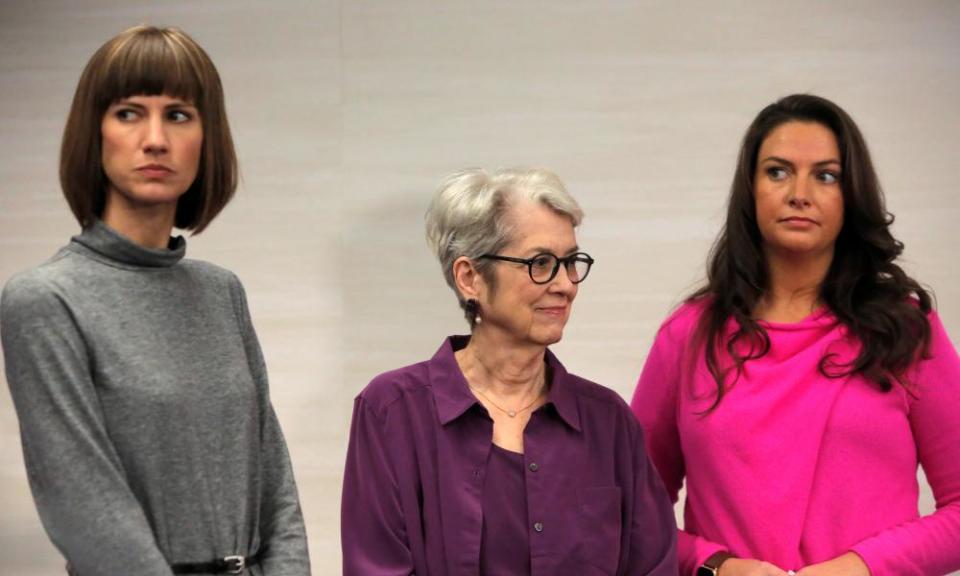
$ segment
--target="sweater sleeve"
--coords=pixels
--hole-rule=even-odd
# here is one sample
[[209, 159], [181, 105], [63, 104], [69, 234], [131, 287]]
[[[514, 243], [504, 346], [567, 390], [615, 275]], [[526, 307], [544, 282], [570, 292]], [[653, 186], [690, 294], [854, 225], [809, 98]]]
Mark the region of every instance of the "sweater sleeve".
[[919, 458], [936, 501], [936, 510], [933, 514], [882, 531], [858, 543], [852, 549], [862, 557], [874, 576], [890, 574], [918, 576], [949, 573], [960, 569], [960, 428], [957, 417], [960, 412], [960, 360], [938, 316], [930, 313], [931, 336], [930, 357], [919, 361], [911, 381], [917, 387], [910, 408], [909, 417]]
[[[648, 454], [662, 480], [671, 501], [676, 505], [685, 475], [684, 456], [680, 440], [677, 415], [682, 373], [683, 350], [686, 342], [675, 342], [669, 332], [669, 325], [665, 324], [660, 330], [645, 363], [631, 402], [631, 408], [644, 430]], [[706, 539], [681, 529], [678, 533], [677, 550], [681, 575], [692, 575], [707, 558], [716, 552], [727, 549], [724, 545]]]
[[265, 576], [310, 576], [310, 565], [305, 528], [290, 458], [283, 434], [270, 399], [267, 373], [261, 348], [251, 321], [244, 290], [238, 280], [234, 279], [240, 307], [239, 313], [245, 348], [252, 376], [258, 388], [261, 429], [260, 434], [261, 513], [260, 517], [261, 555], [260, 565]]
[[156, 576], [173, 575], [157, 543], [144, 512], [128, 485], [126, 474], [107, 430], [92, 372], [92, 363], [83, 334], [67, 301], [52, 288], [33, 276], [18, 276], [7, 284], [0, 299], [0, 322], [7, 380], [18, 416], [27, 474], [41, 520], [50, 538], [76, 572], [86, 575], [134, 574]]
[[343, 553], [343, 575], [348, 576], [410, 576], [414, 570], [412, 553], [409, 544], [397, 477], [389, 457], [389, 451], [383, 421], [361, 395], [355, 402], [348, 446], [341, 504], [341, 538]]

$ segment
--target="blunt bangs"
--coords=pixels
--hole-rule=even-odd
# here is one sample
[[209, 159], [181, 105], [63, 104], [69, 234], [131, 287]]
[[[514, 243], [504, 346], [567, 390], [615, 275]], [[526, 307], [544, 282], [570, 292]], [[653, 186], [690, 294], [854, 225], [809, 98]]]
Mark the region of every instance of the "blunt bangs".
[[176, 227], [200, 233], [233, 197], [238, 179], [236, 155], [226, 115], [222, 84], [213, 62], [201, 46], [185, 33], [175, 28], [159, 28], [141, 25], [126, 30], [108, 41], [94, 53], [80, 77], [68, 117], [61, 146], [60, 183], [71, 210], [83, 228], [102, 216], [106, 203], [107, 180], [102, 168], [101, 147], [101, 125], [104, 114], [111, 105], [127, 97], [165, 95], [183, 100], [197, 108], [203, 124], [203, 146], [196, 180], [178, 201], [175, 222]]
[[202, 67], [196, 54], [172, 35], [162, 30], [150, 30], [129, 35], [114, 46], [105, 54], [101, 80], [94, 83], [100, 89], [95, 96], [95, 105], [98, 111], [104, 111], [112, 104], [124, 98], [136, 95], [155, 96], [164, 94], [190, 102], [203, 112], [203, 82], [201, 76]]

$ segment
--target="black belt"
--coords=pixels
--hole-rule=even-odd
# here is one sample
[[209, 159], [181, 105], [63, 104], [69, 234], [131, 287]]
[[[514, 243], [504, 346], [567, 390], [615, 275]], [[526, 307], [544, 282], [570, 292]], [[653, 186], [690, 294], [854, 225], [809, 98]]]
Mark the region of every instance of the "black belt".
[[259, 564], [260, 558], [259, 551], [255, 556], [247, 557], [237, 555], [233, 556], [229, 556], [208, 562], [184, 563], [177, 563], [170, 566], [174, 574], [242, 574], [246, 568]]

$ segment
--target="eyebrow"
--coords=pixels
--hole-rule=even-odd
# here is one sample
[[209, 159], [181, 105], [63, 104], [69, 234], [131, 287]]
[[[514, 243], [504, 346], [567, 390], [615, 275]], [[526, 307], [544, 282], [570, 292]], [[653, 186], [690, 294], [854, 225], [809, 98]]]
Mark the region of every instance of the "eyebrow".
[[[533, 247], [526, 251], [532, 255], [538, 255], [536, 254], [546, 253], [553, 254], [553, 251], [549, 248], [541, 246], [536, 246], [538, 247]], [[574, 245], [574, 246], [565, 252], [564, 256], [573, 254], [577, 252], [581, 249], [578, 245]]]
[[[767, 162], [776, 162], [784, 164], [791, 167], [795, 166], [793, 162], [783, 158], [775, 156], [769, 156], [761, 160], [759, 164], [763, 164]], [[839, 166], [841, 164], [839, 160], [835, 159], [826, 159], [814, 163], [813, 166], [822, 166], [835, 164]]]

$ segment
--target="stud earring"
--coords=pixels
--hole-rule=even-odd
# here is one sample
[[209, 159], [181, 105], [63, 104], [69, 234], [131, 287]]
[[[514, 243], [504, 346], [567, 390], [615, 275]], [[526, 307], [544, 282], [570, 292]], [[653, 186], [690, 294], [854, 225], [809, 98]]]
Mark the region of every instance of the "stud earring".
[[479, 303], [475, 298], [471, 298], [466, 301], [465, 306], [467, 312], [469, 316], [472, 320], [473, 324], [478, 324], [482, 323], [482, 319], [480, 315], [480, 308]]

